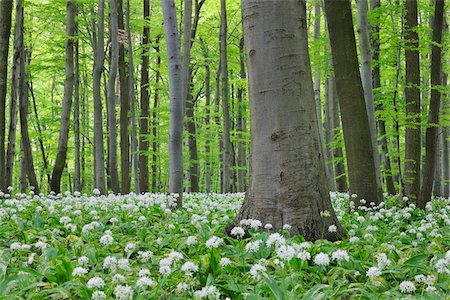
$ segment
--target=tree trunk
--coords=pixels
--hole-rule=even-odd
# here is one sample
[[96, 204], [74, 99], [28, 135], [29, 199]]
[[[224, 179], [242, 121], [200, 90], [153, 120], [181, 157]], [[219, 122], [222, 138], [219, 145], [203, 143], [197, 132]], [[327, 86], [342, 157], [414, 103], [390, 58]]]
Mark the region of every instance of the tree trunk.
[[177, 27], [176, 12], [175, 4], [173, 0], [162, 0], [162, 4], [164, 21], [164, 27], [166, 39], [166, 48], [168, 60], [169, 76], [170, 112], [169, 147], [169, 193], [174, 193], [178, 194], [177, 205], [182, 207], [183, 179], [183, 153], [182, 149], [183, 135], [183, 99], [181, 65], [180, 52], [179, 35]]
[[144, 193], [149, 191], [149, 171], [148, 167], [149, 137], [149, 106], [150, 102], [149, 83], [149, 65], [150, 43], [150, 27], [148, 23], [150, 20], [150, 0], [144, 0], [144, 24], [142, 41], [141, 70], [141, 84], [140, 88], [141, 104], [140, 130], [139, 149], [139, 172], [140, 192]]
[[[218, 69], [216, 73], [215, 79], [215, 83], [214, 106], [214, 114], [215, 118], [214, 118], [217, 129], [221, 127], [220, 116], [219, 114], [220, 110], [220, 86], [221, 66], [221, 62], [219, 58], [219, 64]], [[223, 141], [222, 137], [219, 141], [219, 155], [218, 164], [219, 168], [218, 169], [218, 174], [216, 182], [216, 186], [215, 190], [223, 194], [223, 161], [222, 157], [223, 147]]]
[[375, 166], [370, 129], [367, 111], [364, 99], [364, 93], [359, 70], [352, 16], [350, 0], [343, 1], [325, 0], [325, 8], [332, 52], [335, 75], [336, 85], [342, 119], [350, 187], [350, 194], [357, 194], [357, 208], [361, 199], [367, 200], [367, 206], [371, 201], [377, 204], [382, 201], [382, 195], [377, 185]]
[[212, 136], [211, 133], [210, 114], [211, 116], [211, 102], [210, 79], [210, 70], [208, 58], [208, 52], [205, 50], [206, 46], [204, 46], [205, 68], [205, 107], [206, 111], [205, 120], [206, 133], [205, 148], [205, 189], [207, 194], [211, 194], [211, 174], [212, 172], [211, 167], [210, 140]]
[[[246, 192], [246, 181], [247, 163], [246, 144], [246, 140], [244, 134], [246, 131], [246, 120], [244, 116], [245, 109], [245, 105], [243, 100], [244, 96], [244, 89], [241, 82], [239, 84], [237, 95], [238, 105], [238, 111], [236, 124], [238, 133], [238, 146], [237, 155], [238, 169], [237, 174], [238, 188], [238, 192]], [[244, 51], [244, 40], [245, 39], [241, 38], [239, 46], [240, 68], [240, 78], [242, 81], [246, 80], [245, 62]]]
[[66, 0], [66, 10], [67, 14], [66, 19], [66, 53], [64, 95], [62, 106], [59, 137], [58, 144], [58, 150], [51, 178], [50, 189], [56, 193], [60, 192], [61, 177], [66, 163], [67, 147], [68, 143], [70, 122], [70, 111], [72, 102], [74, 82], [74, 44], [75, 28], [76, 6], [76, 1], [72, 0]]
[[437, 155], [437, 147], [439, 124], [439, 116], [441, 92], [439, 90], [441, 83], [441, 56], [442, 50], [440, 45], [442, 40], [443, 19], [444, 9], [444, 0], [436, 0], [435, 11], [433, 20], [433, 39], [431, 59], [431, 94], [428, 118], [428, 126], [426, 129], [426, 135], [425, 139], [426, 145], [425, 149], [426, 149], [423, 171], [423, 180], [419, 198], [417, 203], [420, 208], [425, 209], [427, 202], [431, 201], [432, 190], [433, 186], [435, 162]]
[[227, 27], [226, 4], [226, 0], [221, 0], [221, 16], [220, 39], [220, 52], [222, 83], [222, 103], [223, 125], [223, 135], [222, 139], [223, 141], [223, 172], [222, 189], [223, 193], [227, 193], [231, 192], [231, 166], [232, 160], [231, 151], [230, 130], [231, 126], [230, 121], [229, 107], [228, 84], [228, 74], [227, 51]]
[[[303, 235], [306, 240], [326, 239], [335, 240], [341, 237], [342, 229], [334, 213], [329, 196], [328, 184], [325, 174], [325, 164], [320, 152], [320, 142], [307, 42], [306, 7], [305, 1], [288, 0], [284, 1], [269, 1], [247, 0], [242, 3], [243, 24], [249, 77], [249, 90], [251, 121], [250, 181], [244, 202], [235, 222], [228, 227], [228, 230], [242, 219], [258, 219], [264, 224], [271, 223], [275, 232], [287, 224], [293, 226], [289, 233]], [[337, 225], [337, 234], [322, 230], [332, 224]], [[320, 213], [324, 211], [330, 212], [330, 217], [322, 218]]]
[[405, 35], [406, 45], [405, 50], [406, 72], [406, 85], [405, 89], [406, 109], [406, 122], [407, 120], [405, 135], [405, 159], [404, 176], [405, 192], [408, 197], [418, 200], [420, 189], [421, 141], [421, 137], [420, 112], [421, 108], [420, 103], [420, 82], [419, 45], [419, 39], [417, 31], [417, 0], [410, 0], [405, 3], [406, 14]]
[[382, 195], [382, 185], [379, 153], [378, 152], [377, 135], [375, 117], [375, 111], [373, 90], [372, 71], [371, 69], [372, 59], [369, 39], [368, 20], [368, 5], [367, 0], [357, 0], [357, 4], [358, 16], [357, 20], [359, 40], [358, 38], [361, 61], [361, 66], [360, 68], [362, 84], [364, 91], [364, 96], [368, 118], [370, 133], [376, 176], [378, 192]]
[[[433, 192], [433, 196], [437, 196], [442, 197], [443, 192], [442, 185], [442, 167], [441, 169], [442, 163], [442, 132], [442, 126], [440, 125], [438, 129], [437, 136], [436, 152], [436, 156], [434, 168], [434, 175]], [[442, 106], [442, 102], [441, 100], [441, 104]]]
[[[450, 165], [449, 161], [450, 155], [450, 129], [448, 123], [447, 126], [443, 126], [442, 131], [442, 154], [443, 158], [442, 163], [442, 167], [443, 189], [443, 197], [448, 198], [450, 197]], [[450, 106], [448, 103], [444, 106], [443, 111], [447, 112], [446, 117], [447, 115], [447, 122], [449, 121], [449, 112]], [[444, 72], [443, 80], [442, 84], [445, 86], [448, 86], [448, 75]]]
[[[381, 87], [380, 64], [380, 21], [377, 17], [375, 24], [371, 24], [370, 29], [370, 36], [372, 52], [372, 59], [375, 63], [372, 72], [373, 97], [372, 100], [375, 101], [381, 93], [379, 90]], [[381, 139], [382, 156], [384, 167], [384, 175], [388, 194], [394, 195], [396, 192], [393, 180], [391, 162], [388, 147], [388, 142], [386, 134], [386, 127], [384, 119], [381, 118], [377, 121], [378, 125], [379, 135]], [[380, 8], [380, 0], [371, 0], [371, 10], [376, 10]], [[377, 100], [379, 104], [377, 108], [379, 110], [383, 110], [383, 105], [381, 100]], [[365, 66], [361, 73], [365, 74], [367, 68], [370, 68], [370, 64], [369, 66]], [[365, 17], [365, 21], [361, 20], [362, 23], [368, 20]], [[378, 152], [374, 153], [378, 158]], [[361, 3], [358, 7], [365, 5]], [[367, 10], [365, 16], [367, 18]]]
[[156, 62], [155, 87], [154, 97], [152, 117], [152, 175], [152, 192], [158, 192], [160, 183], [157, 179], [158, 171], [158, 155], [159, 151], [158, 130], [158, 113], [159, 97], [160, 87], [159, 87], [161, 75], [160, 71], [161, 65], [160, 44], [160, 35], [156, 36], [155, 45], [154, 49], [157, 54]]
[[1, 0], [0, 5], [0, 19], [2, 20], [0, 23], [0, 191], [6, 191], [7, 186], [6, 183], [6, 161], [5, 152], [6, 130], [6, 103], [8, 72], [8, 64], [9, 42], [11, 31], [11, 26], [13, 2], [12, 0]]
[[[81, 158], [80, 140], [80, 97], [79, 88], [80, 84], [79, 65], [79, 42], [78, 37], [75, 42], [75, 54], [74, 87], [74, 137], [75, 157], [74, 180], [74, 191], [81, 191], [81, 167], [80, 162]], [[78, 24], [76, 24], [75, 30], [77, 37], [78, 35]]]

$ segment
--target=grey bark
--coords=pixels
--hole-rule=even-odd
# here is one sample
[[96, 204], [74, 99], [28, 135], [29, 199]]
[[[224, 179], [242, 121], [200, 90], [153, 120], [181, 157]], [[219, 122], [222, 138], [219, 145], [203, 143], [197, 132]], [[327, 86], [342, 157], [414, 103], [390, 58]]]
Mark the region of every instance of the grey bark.
[[177, 205], [182, 207], [183, 179], [183, 153], [182, 149], [183, 133], [183, 99], [181, 65], [180, 52], [179, 33], [177, 28], [176, 11], [175, 5], [173, 0], [162, 0], [162, 5], [164, 21], [164, 27], [166, 39], [166, 48], [168, 60], [169, 76], [170, 112], [169, 145], [169, 193], [178, 193]]
[[[244, 202], [235, 222], [227, 228], [231, 229], [239, 220], [251, 218], [261, 220], [264, 224], [271, 223], [274, 231], [280, 230], [285, 223], [293, 226], [289, 233], [303, 235], [307, 241], [322, 238], [336, 240], [341, 236], [342, 230], [331, 206], [323, 156], [319, 155], [320, 149], [320, 141], [308, 50], [305, 1], [288, 0], [279, 2], [273, 1], [246, 0], [242, 2], [243, 25], [249, 77], [249, 91], [251, 123], [250, 181]], [[331, 233], [325, 230], [331, 224], [337, 225], [338, 233]], [[320, 211], [329, 211], [331, 216], [325, 219], [320, 216]]]
[[110, 0], [110, 28], [111, 50], [110, 67], [108, 79], [108, 94], [107, 98], [108, 108], [109, 136], [109, 172], [112, 191], [116, 194], [120, 192], [119, 185], [117, 158], [116, 115], [115, 111], [116, 101], [116, 96], [115, 92], [119, 58], [118, 28], [118, 21], [117, 0]]
[[[105, 58], [104, 49], [104, 0], [98, 0], [98, 24], [97, 35], [94, 34], [93, 42], [94, 56], [93, 79], [93, 91], [94, 113], [94, 188], [98, 188], [101, 193], [106, 193], [104, 164], [105, 166], [104, 150], [102, 102], [101, 95], [101, 80], [104, 68], [104, 62]], [[95, 33], [95, 21], [92, 27]]]
[[334, 70], [342, 120], [350, 187], [350, 193], [357, 195], [357, 207], [360, 199], [365, 199], [367, 205], [371, 202], [378, 203], [382, 202], [382, 193], [378, 188], [370, 129], [362, 84], [359, 70], [352, 16], [350, 0], [343, 1], [325, 0], [325, 8], [332, 52]]
[[207, 136], [205, 143], [205, 187], [207, 195], [211, 192], [211, 171], [212, 173], [211, 166], [210, 148], [211, 128], [210, 120], [211, 110], [211, 102], [210, 79], [210, 69], [208, 59], [208, 52], [204, 49], [205, 65], [205, 107], [206, 109], [205, 124]]
[[75, 28], [76, 6], [76, 0], [67, 0], [66, 3], [66, 53], [65, 72], [64, 95], [62, 106], [59, 137], [58, 144], [58, 150], [51, 178], [50, 189], [56, 193], [60, 193], [60, 185], [62, 173], [66, 164], [66, 159], [69, 135], [70, 117], [70, 113], [72, 101], [74, 84], [74, 44]]
[[6, 161], [5, 152], [6, 130], [6, 107], [8, 64], [9, 42], [11, 31], [12, 10], [13, 6], [13, 0], [2, 0], [0, 3], [0, 71], [0, 190], [5, 191], [7, 187], [6, 182]]
[[[246, 140], [244, 134], [246, 131], [246, 120], [244, 116], [245, 109], [244, 94], [244, 88], [242, 87], [242, 83], [240, 83], [238, 89], [237, 95], [238, 105], [236, 123], [238, 133], [237, 158], [238, 169], [237, 174], [238, 192], [245, 192], [246, 188], [247, 159], [246, 148]], [[244, 49], [244, 40], [245, 39], [241, 38], [239, 46], [240, 70], [240, 80], [246, 80], [245, 60]]]
[[[450, 197], [450, 165], [449, 161], [450, 155], [450, 130], [449, 126], [443, 126], [442, 131], [442, 154], [443, 158], [442, 163], [442, 167], [443, 189], [443, 197], [448, 198]], [[449, 121], [450, 106], [448, 103], [443, 107], [443, 111], [447, 113], [447, 121]], [[443, 85], [446, 86], [448, 85], [448, 75], [444, 73], [443, 80]]]
[[[75, 58], [74, 81], [74, 146], [75, 150], [74, 183], [74, 191], [81, 191], [81, 164], [80, 133], [80, 96], [79, 89], [80, 85], [79, 62], [79, 41], [77, 37], [75, 44]], [[76, 34], [78, 37], [78, 24], [75, 24], [75, 30]]]
[[158, 130], [158, 113], [159, 99], [160, 87], [159, 87], [161, 75], [160, 69], [161, 67], [160, 40], [161, 35], [157, 35], [155, 42], [155, 46], [154, 49], [157, 54], [156, 63], [155, 86], [153, 107], [152, 118], [152, 180], [152, 192], [156, 192], [159, 191], [159, 186], [160, 180], [157, 179], [158, 173], [158, 155], [159, 151]]

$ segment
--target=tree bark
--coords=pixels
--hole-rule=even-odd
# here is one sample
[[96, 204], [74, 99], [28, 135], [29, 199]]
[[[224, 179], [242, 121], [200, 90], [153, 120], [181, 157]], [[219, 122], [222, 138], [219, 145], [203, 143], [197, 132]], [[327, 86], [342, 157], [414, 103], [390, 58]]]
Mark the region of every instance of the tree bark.
[[116, 82], [119, 60], [118, 24], [118, 19], [117, 0], [110, 0], [110, 15], [111, 23], [110, 27], [111, 49], [110, 68], [108, 80], [108, 106], [109, 138], [109, 173], [111, 180], [111, 186], [113, 193], [118, 194], [120, 191], [119, 184], [117, 160], [116, 119], [115, 107], [116, 105], [116, 93], [115, 95]]
[[444, 10], [444, 0], [436, 0], [435, 5], [435, 11], [433, 21], [433, 39], [431, 61], [431, 94], [428, 118], [428, 125], [426, 129], [426, 138], [425, 136], [426, 150], [423, 171], [423, 180], [419, 198], [417, 203], [420, 208], [425, 209], [427, 202], [431, 201], [436, 159], [437, 155], [437, 147], [439, 124], [439, 114], [441, 93], [439, 89], [441, 85], [441, 64], [442, 50], [440, 45], [442, 41], [443, 18]]
[[206, 133], [205, 148], [205, 189], [207, 194], [211, 194], [211, 174], [212, 172], [211, 167], [210, 140], [212, 136], [211, 133], [211, 125], [210, 121], [211, 109], [211, 102], [210, 79], [211, 77], [210, 72], [210, 68], [208, 58], [208, 53], [206, 49], [206, 44], [205, 46], [202, 40], [202, 45], [204, 49], [203, 54], [205, 58], [205, 107], [206, 111], [205, 120]]
[[[330, 240], [339, 239], [342, 234], [342, 229], [334, 213], [329, 196], [328, 184], [325, 174], [325, 164], [320, 152], [320, 142], [307, 42], [306, 9], [305, 1], [290, 0], [284, 1], [272, 1], [244, 0], [242, 4], [243, 25], [249, 77], [249, 90], [251, 125], [250, 181], [244, 202], [235, 222], [228, 227], [229, 231], [241, 219], [257, 219], [266, 224], [271, 223], [275, 232], [287, 224], [293, 226], [289, 233], [303, 235], [306, 240], [315, 240], [323, 237]], [[337, 225], [337, 234], [322, 230], [332, 224]], [[330, 211], [330, 217], [324, 219], [319, 215], [323, 211]]]
[[169, 193], [178, 194], [177, 205], [182, 207], [183, 179], [183, 153], [182, 149], [183, 135], [183, 99], [181, 65], [180, 53], [179, 34], [177, 27], [176, 12], [175, 4], [173, 0], [162, 0], [162, 4], [164, 21], [164, 27], [166, 39], [166, 48], [168, 60], [169, 76], [170, 112], [169, 147]]
[[363, 88], [359, 70], [352, 16], [350, 0], [343, 1], [325, 0], [325, 8], [331, 46], [337, 91], [342, 119], [350, 187], [350, 194], [357, 194], [357, 206], [359, 206], [361, 198], [367, 200], [367, 206], [371, 201], [377, 204], [382, 201], [382, 195], [377, 184], [375, 166], [370, 129]]
[[159, 151], [158, 130], [158, 115], [159, 97], [160, 87], [159, 87], [161, 75], [160, 70], [161, 66], [160, 43], [160, 35], [158, 35], [155, 41], [155, 45], [154, 49], [157, 54], [156, 62], [155, 87], [153, 107], [152, 116], [152, 174], [152, 192], [156, 192], [159, 191], [160, 182], [157, 180], [158, 170], [158, 155]]
[[[443, 126], [442, 131], [442, 141], [443, 139], [442, 148], [442, 154], [443, 158], [442, 165], [443, 191], [443, 197], [448, 198], [450, 197], [450, 165], [449, 161], [450, 155], [450, 129], [448, 124], [447, 126]], [[444, 73], [443, 80], [443, 85], [448, 87], [448, 75]], [[447, 103], [444, 109], [447, 113], [447, 121], [449, 121], [448, 113], [450, 109], [450, 105]]]
[[150, 104], [149, 81], [149, 65], [150, 43], [150, 28], [149, 24], [150, 18], [150, 0], [144, 0], [143, 4], [144, 14], [144, 24], [142, 40], [141, 71], [141, 84], [140, 88], [141, 104], [140, 130], [139, 149], [139, 174], [140, 192], [144, 193], [149, 191], [149, 168], [148, 164], [149, 146], [149, 108]]
[[13, 6], [13, 0], [2, 0], [0, 3], [0, 19], [2, 20], [0, 23], [0, 190], [5, 192], [7, 187], [6, 182], [6, 161], [5, 152], [6, 130], [6, 107], [8, 64], [9, 42], [11, 31], [12, 10]]
[[[238, 133], [238, 143], [237, 156], [238, 170], [237, 172], [238, 192], [245, 192], [246, 190], [247, 157], [246, 150], [246, 140], [244, 134], [246, 131], [246, 120], [244, 116], [245, 109], [244, 96], [244, 92], [243, 83], [241, 82], [239, 85], [237, 94], [238, 106], [237, 112], [236, 125]], [[240, 70], [240, 79], [243, 81], [246, 80], [245, 60], [244, 49], [244, 38], [241, 38], [239, 46]]]
[[226, 0], [221, 0], [221, 16], [220, 39], [221, 72], [222, 78], [222, 103], [223, 125], [223, 138], [222, 136], [223, 144], [223, 174], [222, 187], [223, 193], [227, 193], [231, 192], [231, 168], [232, 158], [231, 153], [230, 129], [231, 129], [229, 108], [228, 77], [227, 48], [227, 36], [228, 32], [227, 27]]
[[75, 28], [76, 6], [76, 1], [72, 0], [67, 0], [66, 3], [66, 53], [64, 95], [62, 106], [59, 137], [58, 144], [58, 150], [51, 178], [50, 189], [56, 193], [60, 192], [61, 177], [66, 163], [67, 147], [68, 143], [70, 122], [70, 111], [72, 102], [74, 82], [74, 44]]
[[74, 183], [74, 191], [81, 191], [81, 160], [80, 137], [80, 97], [79, 88], [80, 84], [79, 65], [79, 51], [78, 28], [78, 22], [75, 26], [75, 32], [77, 36], [75, 43], [75, 58], [74, 81], [74, 144], [75, 152]]
[[[103, 123], [103, 118], [101, 92], [101, 80], [104, 68], [104, 62], [105, 58], [104, 49], [104, 0], [98, 0], [98, 26], [97, 33], [98, 37], [96, 37], [94, 33], [93, 43], [94, 55], [93, 80], [93, 91], [94, 113], [94, 188], [97, 188], [102, 194], [106, 193], [105, 178], [105, 171], [104, 167], [105, 163], [104, 152]], [[93, 27], [95, 33], [95, 24], [94, 22]]]
[[419, 196], [421, 179], [420, 175], [421, 159], [421, 136], [420, 113], [421, 109], [420, 102], [420, 82], [419, 45], [419, 39], [417, 31], [417, 0], [405, 1], [406, 22], [405, 27], [405, 34], [406, 46], [405, 50], [406, 72], [406, 85], [405, 89], [406, 109], [406, 121], [407, 121], [405, 133], [405, 159], [404, 176], [405, 192], [407, 196], [417, 201]]

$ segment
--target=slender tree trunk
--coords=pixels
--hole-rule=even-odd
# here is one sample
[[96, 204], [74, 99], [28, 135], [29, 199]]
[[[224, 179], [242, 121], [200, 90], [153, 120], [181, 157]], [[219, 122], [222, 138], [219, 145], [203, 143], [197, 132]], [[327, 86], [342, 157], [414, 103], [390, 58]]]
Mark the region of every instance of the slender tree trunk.
[[[136, 98], [134, 71], [133, 53], [131, 37], [130, 20], [130, 0], [127, 0], [126, 11], [126, 26], [128, 46], [128, 68], [129, 90], [129, 94], [131, 113], [131, 144], [132, 162], [134, 177], [134, 184], [135, 192], [139, 194], [140, 192], [138, 165], [137, 137], [136, 118], [135, 114]], [[145, 167], [148, 168], [148, 166]]]
[[[74, 191], [81, 191], [81, 171], [80, 160], [81, 156], [80, 141], [80, 96], [79, 89], [80, 85], [79, 54], [79, 41], [77, 37], [75, 43], [75, 52], [74, 89], [74, 137], [75, 157], [74, 180]], [[76, 24], [75, 31], [77, 36], [78, 36], [78, 24]]]
[[150, 20], [150, 0], [144, 0], [143, 4], [144, 6], [144, 19], [145, 21], [143, 30], [142, 43], [141, 68], [141, 84], [140, 88], [141, 104], [140, 130], [139, 149], [139, 173], [140, 191], [144, 193], [149, 191], [149, 168], [148, 164], [149, 144], [149, 108], [150, 104], [149, 81], [149, 65], [150, 43], [150, 27], [148, 23]]
[[155, 86], [154, 98], [152, 116], [152, 192], [160, 191], [158, 187], [160, 182], [157, 178], [158, 174], [158, 167], [157, 169], [158, 161], [159, 146], [158, 135], [158, 113], [159, 97], [160, 87], [159, 87], [161, 75], [160, 70], [161, 66], [160, 43], [160, 35], [158, 35], [155, 41], [155, 45], [154, 49], [157, 54], [156, 63]]
[[[101, 80], [104, 68], [104, 61], [105, 57], [104, 50], [104, 0], [98, 0], [98, 27], [97, 31], [98, 39], [94, 33], [93, 43], [94, 53], [93, 86], [94, 118], [94, 188], [98, 188], [101, 193], [106, 193], [104, 164], [105, 166], [104, 149], [103, 126], [103, 119], [101, 91]], [[93, 27], [95, 33], [95, 24], [94, 22]]]
[[[450, 165], [449, 161], [450, 155], [450, 128], [448, 124], [447, 126], [443, 126], [442, 131], [442, 154], [443, 158], [442, 163], [442, 167], [443, 189], [443, 197], [448, 198], [450, 197]], [[448, 113], [446, 115], [447, 117], [447, 122], [450, 121], [449, 114], [450, 110], [450, 106], [448, 103], [443, 107], [443, 111]], [[443, 80], [442, 84], [445, 86], [448, 86], [448, 75], [444, 72]], [[448, 93], [447, 96], [448, 98]]]
[[232, 155], [230, 136], [230, 132], [231, 126], [230, 122], [228, 84], [228, 74], [227, 51], [227, 36], [228, 32], [227, 27], [226, 0], [221, 0], [221, 18], [220, 41], [221, 70], [222, 80], [222, 103], [223, 125], [223, 163], [223, 174], [222, 187], [223, 193], [227, 193], [231, 192], [231, 171]]
[[[373, 104], [380, 94], [381, 83], [380, 68], [380, 33], [379, 18], [377, 18], [375, 24], [371, 24], [370, 29], [370, 39], [372, 42], [371, 46], [372, 50], [372, 61], [374, 61], [372, 72], [372, 80], [371, 85], [373, 85]], [[392, 175], [391, 161], [389, 155], [388, 144], [385, 121], [381, 118], [377, 121], [378, 125], [379, 135], [381, 139], [382, 156], [384, 167], [386, 187], [388, 194], [394, 195], [396, 192]], [[380, 8], [380, 0], [371, 0], [371, 10], [376, 10]], [[366, 74], [368, 67], [370, 70], [370, 65], [362, 67], [361, 74]], [[383, 110], [382, 102], [378, 100], [379, 104], [377, 108], [379, 110]], [[360, 11], [365, 11], [362, 3], [357, 6], [361, 7]], [[360, 20], [361, 23], [367, 22], [367, 18], [363, 18], [366, 20]], [[378, 158], [378, 152], [374, 153]], [[364, 16], [367, 17], [367, 10]], [[369, 91], [365, 91], [367, 96]], [[359, 0], [360, 2], [364, 2], [363, 0]], [[364, 83], [368, 85], [368, 82]]]
[[183, 179], [183, 153], [182, 149], [183, 135], [183, 98], [181, 64], [180, 53], [179, 35], [177, 27], [176, 12], [175, 4], [173, 0], [162, 0], [162, 3], [166, 41], [166, 49], [168, 58], [169, 76], [170, 112], [169, 147], [169, 193], [174, 193], [178, 194], [177, 205], [182, 207]]
[[325, 8], [332, 52], [336, 83], [336, 87], [338, 95], [342, 119], [350, 187], [350, 192], [357, 195], [357, 207], [360, 204], [359, 199], [366, 199], [367, 205], [371, 202], [380, 203], [382, 199], [381, 191], [378, 189], [372, 143], [367, 111], [364, 99], [364, 92], [360, 77], [351, 9], [351, 5], [349, 0], [343, 1], [325, 0]]
[[[238, 148], [237, 152], [238, 170], [237, 174], [238, 188], [238, 192], [246, 192], [246, 181], [247, 163], [246, 144], [244, 134], [246, 131], [246, 120], [244, 116], [245, 108], [244, 99], [244, 89], [240, 83], [239, 85], [237, 94], [238, 106], [237, 112], [238, 111], [236, 124], [238, 133]], [[246, 79], [244, 47], [244, 40], [245, 39], [241, 38], [239, 46], [240, 68], [240, 77], [242, 81]]]
[[[287, 224], [293, 226], [289, 233], [303, 235], [306, 240], [315, 240], [322, 237], [331, 240], [336, 240], [341, 236], [342, 230], [331, 206], [323, 156], [317, 155], [320, 151], [320, 139], [308, 50], [305, 1], [288, 0], [284, 1], [269, 1], [247, 0], [242, 3], [245, 44], [249, 77], [249, 90], [251, 121], [250, 181], [244, 202], [235, 222], [249, 218], [261, 220], [264, 224], [271, 223], [275, 232]], [[338, 233], [332, 233], [322, 230], [332, 224], [337, 225]], [[320, 215], [321, 210], [330, 212], [330, 217], [324, 219]]]
[[208, 52], [204, 49], [205, 65], [205, 97], [206, 103], [205, 101], [206, 114], [205, 119], [206, 135], [207, 137], [205, 143], [205, 189], [207, 194], [211, 193], [211, 172], [212, 174], [211, 165], [211, 160], [210, 153], [211, 151], [210, 147], [211, 131], [210, 116], [211, 112], [211, 102], [210, 79], [210, 69], [208, 59]]
[[11, 31], [11, 22], [12, 16], [13, 0], [1, 0], [0, 5], [0, 81], [0, 190], [5, 192], [7, 187], [6, 182], [6, 161], [5, 152], [6, 130], [6, 102], [8, 74], [8, 64], [9, 42]]
[[421, 109], [420, 102], [420, 82], [419, 45], [419, 39], [417, 31], [417, 0], [410, 0], [405, 2], [406, 8], [405, 40], [406, 40], [405, 56], [406, 66], [406, 85], [405, 89], [406, 109], [406, 114], [407, 120], [405, 138], [405, 161], [404, 174], [405, 192], [407, 196], [417, 200], [419, 196], [421, 179], [420, 175], [421, 155], [421, 136], [420, 113]]
[[[434, 168], [434, 175], [433, 192], [433, 196], [437, 196], [441, 197], [443, 193], [442, 184], [442, 175], [441, 177], [442, 171], [441, 167], [442, 165], [442, 128], [443, 127], [439, 126], [437, 135], [436, 156]], [[441, 100], [441, 104], [442, 106], [442, 102]]]
[[420, 208], [425, 209], [427, 202], [431, 201], [432, 190], [433, 186], [435, 162], [437, 155], [437, 147], [439, 124], [439, 116], [441, 92], [439, 90], [441, 83], [441, 64], [442, 50], [440, 45], [442, 40], [443, 19], [444, 9], [444, 0], [436, 0], [435, 11], [433, 20], [433, 42], [431, 60], [431, 95], [428, 118], [428, 126], [426, 129], [426, 151], [423, 172], [423, 179], [418, 205]]
[[[214, 109], [215, 123], [217, 128], [221, 128], [220, 115], [219, 116], [220, 108], [220, 86], [221, 66], [221, 62], [219, 59], [219, 64], [218, 69], [216, 73], [215, 80], [215, 86], [214, 105]], [[216, 182], [216, 186], [215, 190], [223, 194], [223, 161], [222, 157], [223, 147], [223, 140], [222, 137], [219, 141], [219, 157], [218, 161], [219, 171]]]
[[62, 174], [66, 161], [69, 134], [70, 120], [70, 111], [72, 102], [74, 82], [74, 44], [75, 28], [76, 6], [76, 1], [72, 0], [66, 0], [66, 10], [67, 14], [66, 19], [66, 64], [65, 68], [66, 70], [64, 88], [64, 96], [62, 106], [59, 137], [58, 144], [58, 150], [51, 178], [50, 189], [56, 193], [60, 193], [60, 186]]

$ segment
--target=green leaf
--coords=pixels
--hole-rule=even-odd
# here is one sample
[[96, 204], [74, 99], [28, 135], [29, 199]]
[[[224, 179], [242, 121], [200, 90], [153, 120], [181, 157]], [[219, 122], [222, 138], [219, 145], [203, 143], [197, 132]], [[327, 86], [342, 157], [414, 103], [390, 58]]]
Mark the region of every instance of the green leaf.
[[269, 287], [276, 299], [281, 300], [287, 299], [283, 291], [279, 286], [275, 280], [269, 276], [265, 274], [262, 275], [264, 281]]

